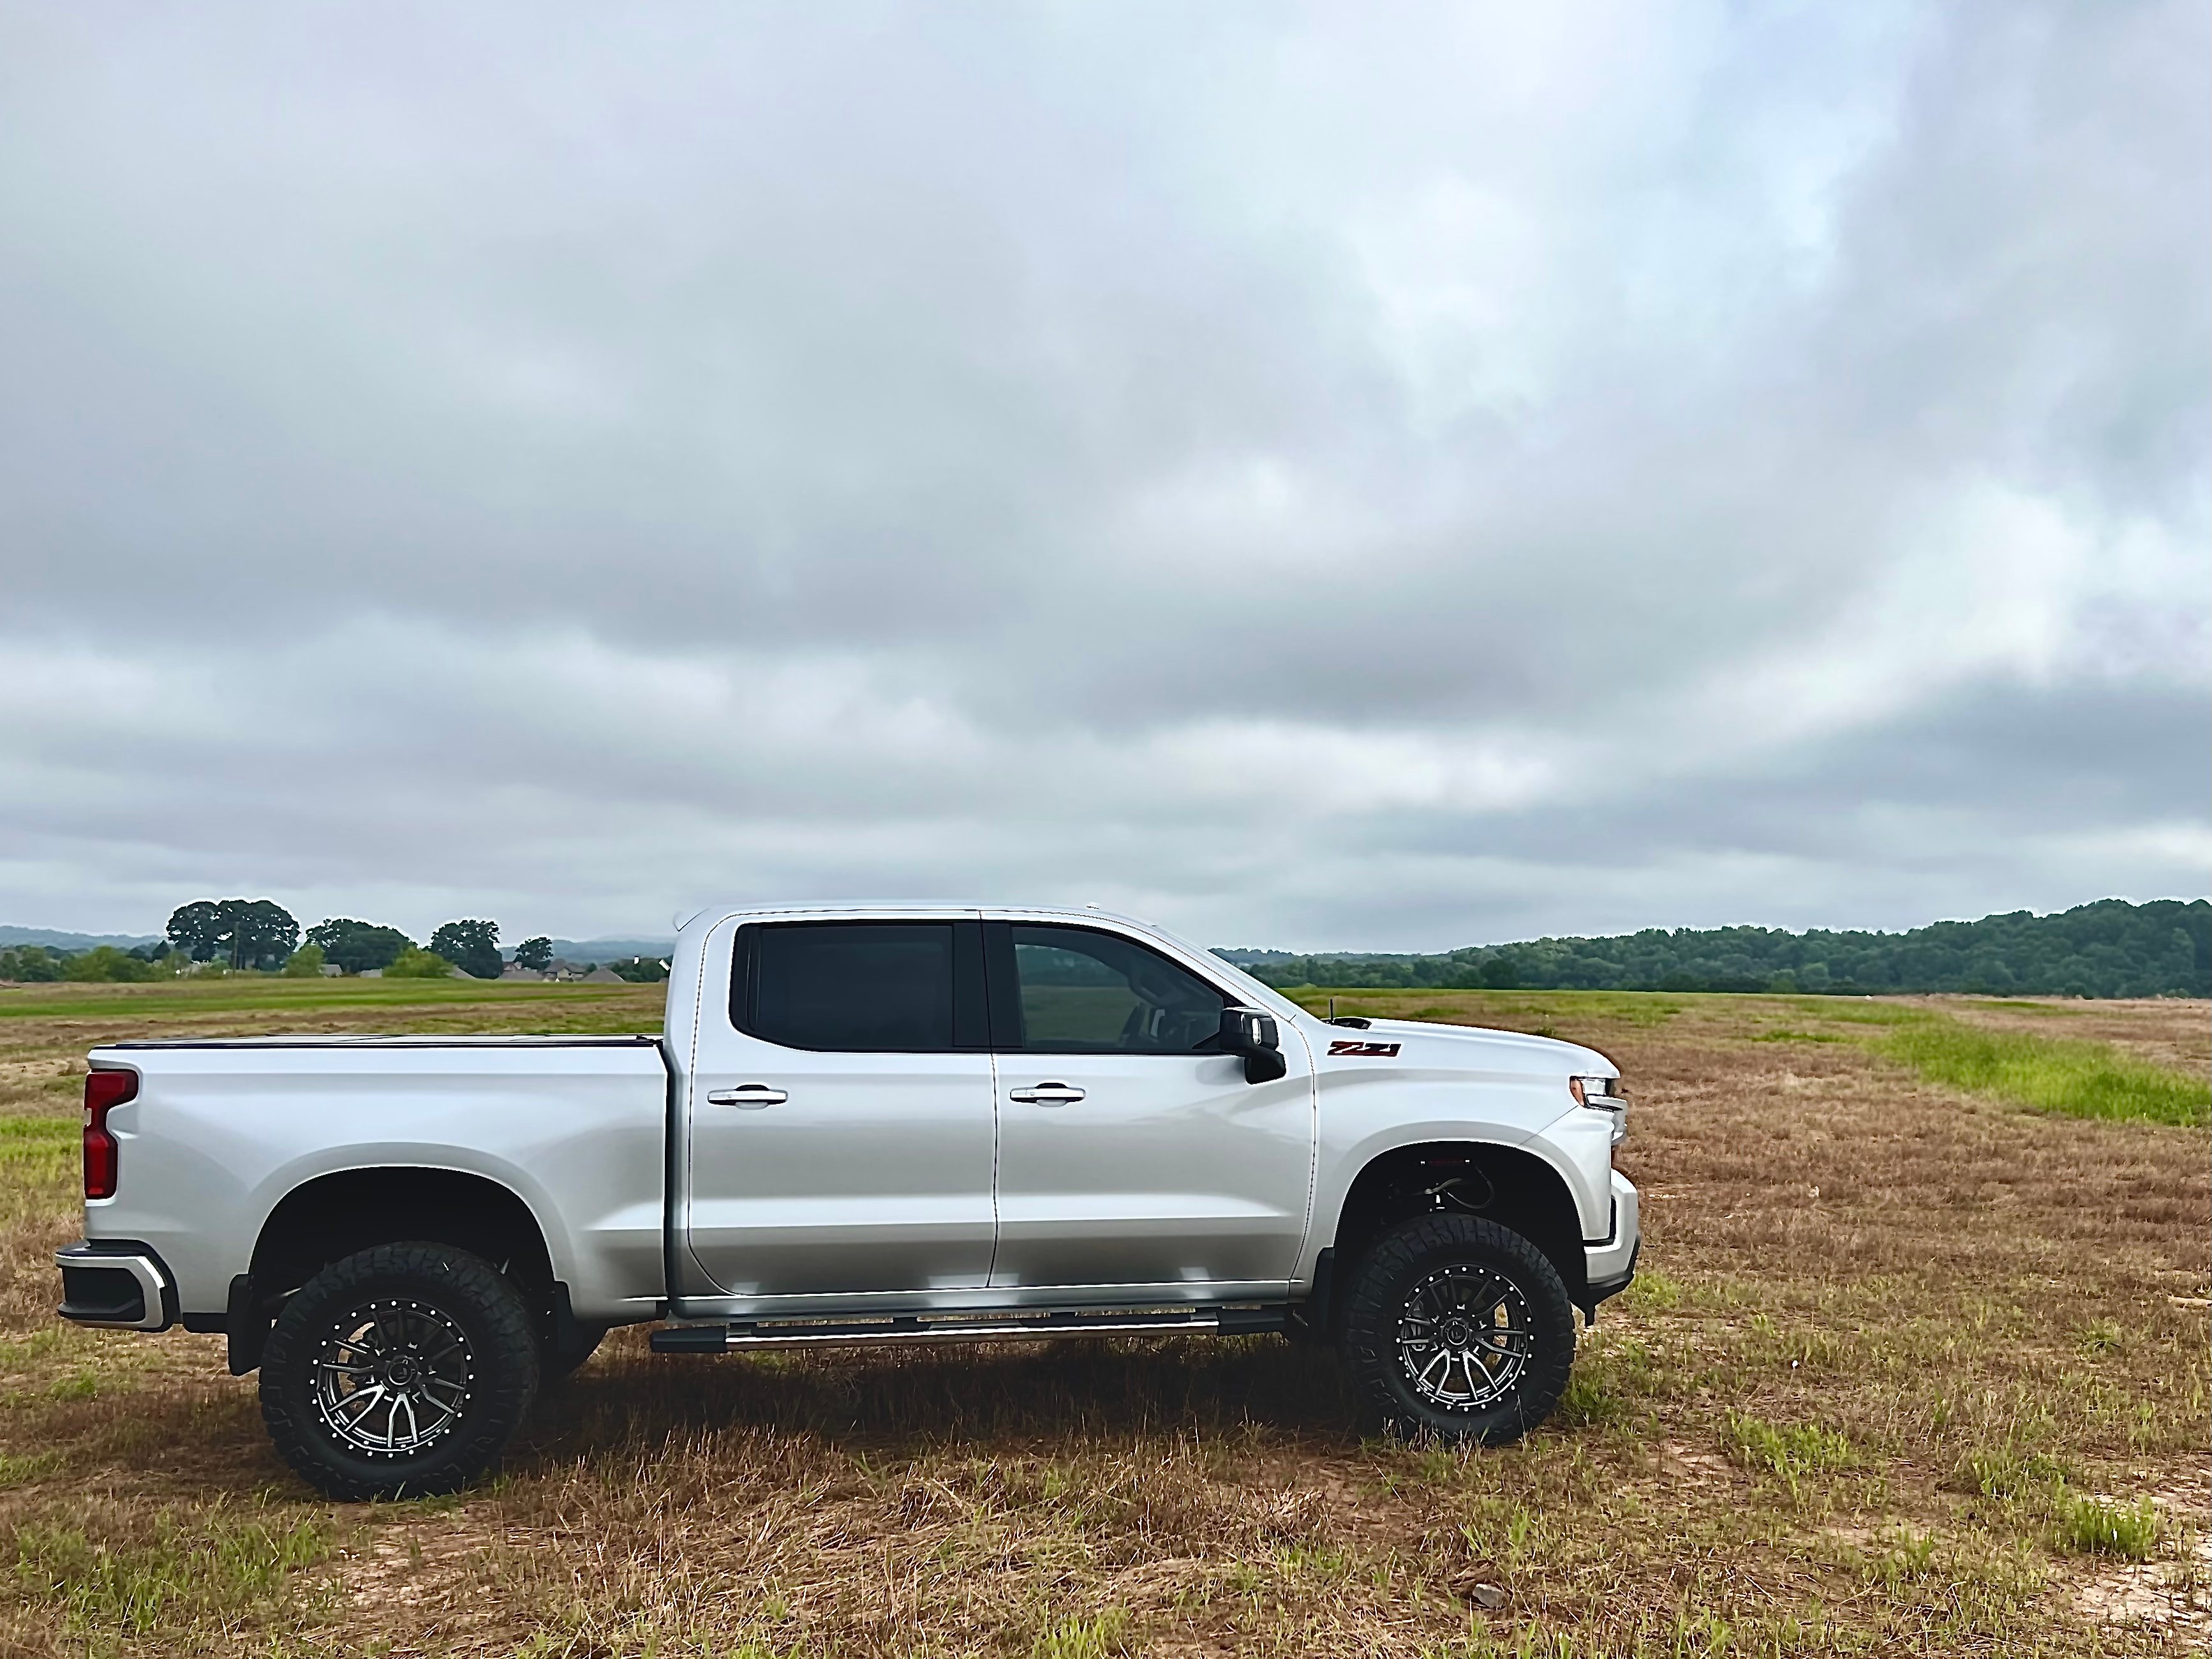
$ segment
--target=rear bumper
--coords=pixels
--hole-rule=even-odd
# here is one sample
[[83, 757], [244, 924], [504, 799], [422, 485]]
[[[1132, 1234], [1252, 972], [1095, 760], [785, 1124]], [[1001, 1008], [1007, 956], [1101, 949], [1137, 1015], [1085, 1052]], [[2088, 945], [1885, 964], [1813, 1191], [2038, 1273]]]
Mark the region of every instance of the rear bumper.
[[152, 1249], [131, 1241], [85, 1241], [56, 1250], [54, 1260], [62, 1274], [64, 1299], [57, 1312], [61, 1317], [81, 1325], [160, 1332], [177, 1322], [177, 1297], [173, 1278]]
[[1610, 1176], [1613, 1231], [1606, 1240], [1585, 1243], [1585, 1280], [1591, 1306], [1625, 1290], [1633, 1277], [1640, 1245], [1638, 1190], [1616, 1170]]

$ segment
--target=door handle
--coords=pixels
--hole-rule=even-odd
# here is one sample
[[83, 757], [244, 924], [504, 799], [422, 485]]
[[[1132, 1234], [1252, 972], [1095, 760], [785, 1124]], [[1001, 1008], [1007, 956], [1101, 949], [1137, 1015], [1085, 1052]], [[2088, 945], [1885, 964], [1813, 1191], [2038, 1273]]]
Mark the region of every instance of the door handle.
[[731, 1089], [708, 1091], [705, 1097], [708, 1103], [733, 1106], [745, 1109], [757, 1109], [785, 1103], [788, 1097], [786, 1091], [763, 1084], [750, 1083]]
[[1057, 1082], [1047, 1082], [1030, 1088], [1010, 1091], [1009, 1098], [1018, 1103], [1056, 1106], [1077, 1103], [1085, 1098], [1085, 1091], [1080, 1088]]

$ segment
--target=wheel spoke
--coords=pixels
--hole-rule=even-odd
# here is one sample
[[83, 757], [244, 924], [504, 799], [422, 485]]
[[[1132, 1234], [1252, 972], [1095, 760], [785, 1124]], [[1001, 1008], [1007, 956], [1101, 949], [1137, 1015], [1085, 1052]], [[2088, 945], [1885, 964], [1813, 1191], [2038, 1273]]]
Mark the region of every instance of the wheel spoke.
[[347, 1396], [337, 1403], [337, 1410], [342, 1411], [349, 1407], [359, 1406], [359, 1409], [350, 1419], [350, 1425], [356, 1426], [364, 1422], [378, 1404], [387, 1397], [388, 1391], [385, 1384], [380, 1382]]
[[1473, 1401], [1478, 1394], [1482, 1394], [1482, 1385], [1475, 1382], [1475, 1365], [1467, 1354], [1467, 1350], [1462, 1347], [1455, 1357], [1460, 1364], [1460, 1376], [1467, 1379], [1467, 1387], [1460, 1390], [1460, 1397], [1464, 1401]]

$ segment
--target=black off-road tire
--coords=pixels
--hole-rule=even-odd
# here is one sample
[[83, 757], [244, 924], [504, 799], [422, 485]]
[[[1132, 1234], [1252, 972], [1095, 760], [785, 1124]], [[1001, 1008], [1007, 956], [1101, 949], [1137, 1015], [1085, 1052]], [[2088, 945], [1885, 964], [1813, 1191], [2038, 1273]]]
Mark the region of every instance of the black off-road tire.
[[[453, 1491], [494, 1467], [528, 1413], [539, 1382], [539, 1352], [534, 1319], [515, 1287], [493, 1265], [463, 1249], [432, 1243], [401, 1243], [366, 1249], [325, 1267], [288, 1301], [269, 1337], [260, 1371], [259, 1398], [265, 1425], [279, 1453], [312, 1486], [340, 1501], [420, 1496]], [[422, 1440], [382, 1450], [373, 1445], [380, 1411], [390, 1420], [386, 1445], [401, 1442], [398, 1400], [410, 1384], [422, 1389], [420, 1410], [408, 1394], [407, 1418]], [[386, 1392], [356, 1415], [356, 1395], [381, 1382]], [[355, 1389], [331, 1407], [331, 1389]]]
[[[1468, 1215], [1440, 1212], [1407, 1221], [1375, 1241], [1352, 1276], [1347, 1294], [1341, 1347], [1364, 1415], [1371, 1427], [1496, 1446], [1511, 1443], [1540, 1425], [1555, 1408], [1566, 1386], [1576, 1345], [1573, 1309], [1559, 1272], [1528, 1238], [1497, 1223]], [[1463, 1404], [1437, 1398], [1414, 1376], [1414, 1365], [1443, 1348], [1401, 1346], [1407, 1332], [1442, 1328], [1417, 1312], [1464, 1291], [1474, 1304], [1502, 1286], [1501, 1327], [1478, 1321], [1460, 1351], [1479, 1351], [1498, 1367], [1496, 1381], [1474, 1365], [1462, 1365]], [[1446, 1360], [1439, 1386], [1431, 1374], [1430, 1387], [1451, 1388], [1455, 1364]], [[1508, 1364], [1486, 1342], [1521, 1353], [1518, 1364]]]

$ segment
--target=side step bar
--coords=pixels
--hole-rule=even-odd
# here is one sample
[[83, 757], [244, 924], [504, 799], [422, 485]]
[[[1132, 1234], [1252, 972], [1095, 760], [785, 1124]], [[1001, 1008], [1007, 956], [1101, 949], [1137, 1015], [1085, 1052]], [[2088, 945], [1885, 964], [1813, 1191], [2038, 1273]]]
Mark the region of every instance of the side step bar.
[[677, 1325], [655, 1330], [649, 1340], [653, 1352], [713, 1353], [850, 1345], [935, 1344], [1049, 1339], [1072, 1336], [1153, 1335], [1180, 1334], [1234, 1336], [1282, 1332], [1287, 1325], [1288, 1307], [1276, 1306], [1064, 1312], [903, 1316], [877, 1321], [789, 1320]]

